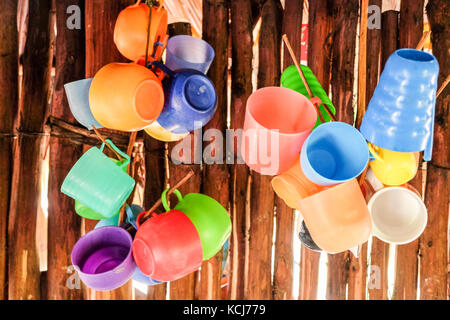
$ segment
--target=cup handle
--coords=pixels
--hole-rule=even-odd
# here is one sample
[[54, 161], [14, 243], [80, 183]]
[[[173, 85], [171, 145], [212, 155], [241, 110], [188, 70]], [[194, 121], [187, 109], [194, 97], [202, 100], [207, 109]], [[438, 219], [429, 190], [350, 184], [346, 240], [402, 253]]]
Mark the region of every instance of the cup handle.
[[316, 96], [315, 96], [311, 98], [310, 101], [312, 104], [317, 106], [318, 108], [322, 103], [322, 102], [320, 98]]
[[383, 158], [379, 155], [377, 150], [375, 150], [379, 147], [374, 146], [370, 143], [368, 143], [369, 152], [371, 157], [375, 158], [370, 160], [372, 161], [375, 160], [383, 161]]
[[153, 66], [161, 70], [166, 75], [169, 77], [173, 77], [175, 75], [174, 71], [173, 71], [161, 62], [159, 61], [154, 61], [149, 64], [150, 67], [154, 67]]
[[[164, 190], [161, 196], [161, 200], [164, 208], [166, 211], [170, 211], [171, 209], [169, 205], [168, 206], [167, 197], [167, 193], [169, 190], [169, 188], [165, 189], [167, 190]], [[177, 197], [180, 203], [183, 199], [182, 195], [179, 190], [175, 189], [174, 192], [174, 193]]]
[[[107, 139], [105, 139], [113, 149], [125, 159], [125, 160], [120, 166], [120, 168], [126, 167], [129, 163], [130, 162], [130, 158], [127, 154], [122, 151], [116, 146], [114, 144], [111, 140]], [[103, 151], [104, 145], [103, 143], [102, 146], [101, 151]]]

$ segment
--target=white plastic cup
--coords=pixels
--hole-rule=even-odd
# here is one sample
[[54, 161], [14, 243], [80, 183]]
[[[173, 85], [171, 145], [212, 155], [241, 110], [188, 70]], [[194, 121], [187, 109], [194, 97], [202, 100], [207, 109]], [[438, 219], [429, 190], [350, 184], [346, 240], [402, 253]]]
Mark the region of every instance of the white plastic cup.
[[387, 187], [376, 192], [369, 201], [368, 206], [372, 220], [372, 232], [376, 237], [385, 242], [398, 245], [410, 243], [419, 237], [423, 232], [427, 224], [427, 210], [423, 201], [415, 192], [403, 187]]

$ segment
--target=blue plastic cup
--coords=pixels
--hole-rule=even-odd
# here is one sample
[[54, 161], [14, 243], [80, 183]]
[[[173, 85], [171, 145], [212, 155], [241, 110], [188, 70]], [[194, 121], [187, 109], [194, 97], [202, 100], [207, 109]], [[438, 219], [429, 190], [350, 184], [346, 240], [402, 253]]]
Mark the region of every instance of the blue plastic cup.
[[91, 131], [93, 125], [97, 128], [103, 128], [100, 123], [97, 122], [92, 113], [90, 108], [89, 101], [89, 91], [93, 78], [89, 78], [87, 79], [79, 80], [65, 84], [64, 87], [68, 101], [70, 109], [74, 117], [77, 121]]
[[380, 77], [379, 82], [370, 101], [362, 122], [360, 130], [364, 137], [373, 144], [388, 150], [400, 152], [416, 152], [425, 151], [424, 156], [425, 161], [431, 160], [432, 152], [434, 123], [437, 83], [439, 71], [438, 62], [434, 56], [428, 53], [413, 49], [401, 49], [396, 51], [390, 56]]
[[301, 152], [300, 159], [302, 169], [306, 177], [311, 181], [319, 185], [333, 185], [347, 181], [357, 177], [364, 171], [369, 161], [369, 150], [366, 141], [359, 131], [349, 124], [342, 122], [328, 122], [320, 125], [310, 134], [303, 145]]
[[[133, 204], [130, 206], [126, 205], [126, 222], [129, 223], [137, 230], [136, 220], [138, 215], [145, 210], [141, 207], [137, 205]], [[107, 219], [101, 220], [96, 224], [95, 229], [105, 226], [118, 226], [119, 214], [118, 214], [113, 217]]]
[[173, 71], [163, 64], [155, 61], [153, 65], [162, 70], [168, 76], [163, 82], [165, 97], [165, 103], [162, 111], [157, 120], [161, 127], [175, 134], [182, 134], [187, 133], [202, 127], [208, 123], [213, 117], [217, 107], [217, 97], [214, 85], [210, 79], [199, 71], [191, 69], [185, 69]]
[[188, 69], [192, 69], [200, 72], [206, 74], [215, 56], [214, 50], [206, 41], [187, 35], [179, 35], [170, 38], [166, 48], [166, 59], [165, 63], [171, 70]]
[[133, 279], [133, 280], [145, 285], [150, 286], [151, 286], [163, 283], [163, 281], [161, 281], [155, 280], [144, 274], [142, 272], [137, 266], [131, 278]]

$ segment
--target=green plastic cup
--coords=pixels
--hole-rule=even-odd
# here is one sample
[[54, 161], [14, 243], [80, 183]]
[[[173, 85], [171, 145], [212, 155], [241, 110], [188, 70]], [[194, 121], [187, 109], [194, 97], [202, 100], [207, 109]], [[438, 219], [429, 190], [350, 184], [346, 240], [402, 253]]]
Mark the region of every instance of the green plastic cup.
[[105, 218], [111, 218], [118, 212], [123, 204], [129, 196], [134, 188], [135, 182], [124, 170], [129, 164], [130, 158], [113, 144], [110, 140], [106, 141], [125, 159], [119, 166], [115, 163], [103, 153], [105, 145], [104, 142], [100, 149], [93, 147], [83, 154], [68, 173], [61, 187], [61, 192], [67, 195], [95, 212]]
[[[214, 199], [206, 195], [197, 193], [192, 193], [188, 194], [183, 197], [179, 191], [175, 190], [174, 192], [179, 201], [174, 209], [181, 211], [191, 220], [199, 234], [203, 250], [203, 260], [208, 260], [216, 254], [220, 250], [231, 233], [231, 219], [226, 209], [218, 202]], [[162, 202], [166, 212], [171, 210], [167, 202], [166, 195], [169, 189], [166, 189], [162, 194]]]
[[[75, 212], [82, 217], [93, 220], [103, 220], [108, 219], [108, 218], [93, 210], [79, 201], [75, 199]], [[127, 159], [123, 158], [122, 162], [117, 159], [109, 158], [112, 161], [118, 166], [120, 166], [123, 170], [125, 173], [127, 170], [128, 165], [122, 166], [122, 165]], [[120, 210], [113, 216], [114, 217], [119, 214]]]

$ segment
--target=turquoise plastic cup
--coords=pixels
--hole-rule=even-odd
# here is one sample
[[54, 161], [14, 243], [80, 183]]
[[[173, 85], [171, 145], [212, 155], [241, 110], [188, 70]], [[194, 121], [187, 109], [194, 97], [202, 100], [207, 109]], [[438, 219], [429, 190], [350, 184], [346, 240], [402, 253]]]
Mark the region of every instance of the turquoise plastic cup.
[[[102, 220], [102, 221], [116, 218], [117, 222], [118, 221], [118, 217], [119, 211], [111, 218], [107, 218], [102, 215], [99, 213], [93, 210], [84, 204], [76, 200], [75, 201], [75, 212], [82, 217], [93, 220]], [[119, 159], [114, 159], [110, 158], [110, 160], [116, 164], [117, 166], [121, 166], [122, 170], [127, 171], [127, 166], [122, 166], [122, 164], [128, 160], [124, 158], [122, 161], [117, 160]], [[117, 225], [117, 223], [113, 224], [111, 225]]]
[[105, 143], [99, 148], [94, 147], [88, 150], [75, 164], [69, 172], [64, 181], [61, 187], [61, 192], [78, 201], [99, 214], [106, 218], [110, 218], [117, 214], [121, 207], [133, 190], [135, 183], [134, 179], [124, 172], [124, 168], [129, 164], [130, 158], [113, 144], [110, 140], [105, 140], [125, 159], [119, 167], [109, 158], [103, 153]]

